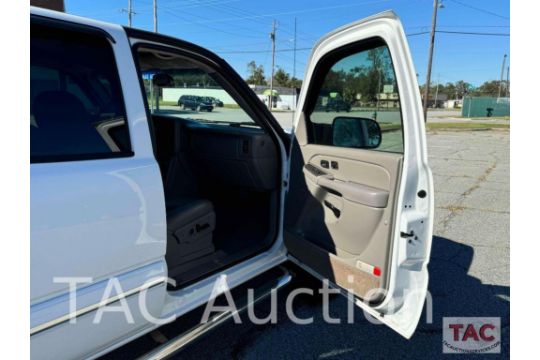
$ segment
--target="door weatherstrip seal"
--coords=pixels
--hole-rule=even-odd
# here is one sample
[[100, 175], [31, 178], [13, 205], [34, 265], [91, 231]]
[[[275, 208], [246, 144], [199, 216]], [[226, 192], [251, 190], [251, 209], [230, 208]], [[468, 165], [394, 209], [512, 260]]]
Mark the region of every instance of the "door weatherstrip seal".
[[32, 336], [56, 326], [69, 321], [70, 319], [79, 317], [96, 310], [101, 307], [109, 305], [129, 296], [135, 295], [141, 292], [166, 283], [165, 278], [159, 278], [127, 291], [108, 298], [108, 299], [99, 302], [82, 308], [75, 311], [46, 322], [31, 328], [30, 332], [30, 336]]

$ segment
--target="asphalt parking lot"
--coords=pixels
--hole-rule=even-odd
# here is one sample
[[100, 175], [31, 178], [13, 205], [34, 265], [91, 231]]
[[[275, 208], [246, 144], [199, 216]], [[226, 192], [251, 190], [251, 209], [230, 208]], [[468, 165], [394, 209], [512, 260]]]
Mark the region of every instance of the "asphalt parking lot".
[[[223, 358], [250, 359], [273, 358], [307, 359], [322, 358], [378, 358], [427, 359], [442, 357], [442, 318], [446, 316], [479, 316], [500, 317], [502, 329], [502, 357], [509, 358], [510, 321], [509, 230], [509, 131], [433, 131], [428, 134], [430, 164], [433, 170], [436, 192], [435, 199], [436, 205], [434, 235], [431, 260], [429, 289], [433, 298], [433, 322], [428, 325], [424, 314], [415, 335], [409, 341], [383, 326], [370, 324], [359, 311], [354, 324], [345, 324], [347, 301], [339, 296], [332, 298], [330, 309], [332, 317], [341, 317], [344, 323], [338, 326], [323, 321], [320, 299], [307, 297], [296, 304], [296, 316], [301, 317], [315, 317], [312, 325], [296, 325], [285, 317], [281, 300], [278, 323], [274, 325], [226, 324], [210, 335], [192, 345], [176, 356], [177, 359]], [[261, 314], [266, 314], [265, 309], [260, 309]]]
[[[296, 325], [285, 316], [284, 303], [285, 296], [280, 297], [279, 323], [273, 325], [257, 326], [246, 323], [242, 325], [226, 324], [207, 337], [190, 346], [178, 355], [178, 359], [197, 359], [202, 357], [250, 359], [269, 358], [356, 358], [369, 357], [430, 358], [442, 356], [442, 317], [479, 316], [500, 317], [502, 326], [502, 356], [509, 357], [509, 260], [509, 132], [505, 130], [475, 131], [440, 131], [428, 131], [429, 160], [434, 175], [436, 204], [433, 245], [430, 266], [430, 291], [433, 298], [433, 324], [426, 323], [424, 316], [413, 338], [407, 341], [382, 325], [371, 325], [359, 311], [354, 324], [345, 324], [347, 301], [340, 297], [333, 298], [330, 309], [332, 316], [342, 318], [343, 325], [332, 325], [323, 321], [320, 298], [302, 297], [295, 303], [296, 313], [299, 317], [315, 317], [312, 325]], [[210, 113], [199, 113], [197, 117], [243, 122], [240, 109], [220, 109]], [[431, 111], [427, 122], [474, 122], [475, 120], [457, 118], [457, 111]], [[293, 112], [273, 112], [276, 119], [288, 131], [292, 126]], [[258, 309], [262, 317], [269, 312], [263, 303]], [[291, 287], [304, 286], [300, 278]], [[497, 122], [508, 122], [508, 120], [489, 120]]]

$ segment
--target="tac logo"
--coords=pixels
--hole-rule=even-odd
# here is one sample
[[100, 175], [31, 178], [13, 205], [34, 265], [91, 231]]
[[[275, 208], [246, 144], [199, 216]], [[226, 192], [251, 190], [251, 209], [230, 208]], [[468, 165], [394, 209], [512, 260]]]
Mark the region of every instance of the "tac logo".
[[479, 354], [486, 353], [500, 353], [501, 349], [500, 318], [496, 317], [443, 317], [443, 353], [475, 353]]

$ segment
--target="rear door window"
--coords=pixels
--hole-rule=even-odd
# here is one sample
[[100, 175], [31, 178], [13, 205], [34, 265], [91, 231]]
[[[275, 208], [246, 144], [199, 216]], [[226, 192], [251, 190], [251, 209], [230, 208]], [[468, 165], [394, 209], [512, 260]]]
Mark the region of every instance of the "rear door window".
[[132, 155], [127, 123], [120, 82], [113, 52], [108, 39], [98, 35], [31, 24], [31, 73], [30, 116], [31, 162], [51, 162], [115, 157]]

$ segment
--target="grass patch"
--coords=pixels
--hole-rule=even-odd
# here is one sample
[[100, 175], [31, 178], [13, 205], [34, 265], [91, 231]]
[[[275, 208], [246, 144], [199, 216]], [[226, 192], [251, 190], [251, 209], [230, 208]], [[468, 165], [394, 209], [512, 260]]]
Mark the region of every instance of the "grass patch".
[[501, 129], [509, 129], [511, 125], [507, 124], [502, 124], [480, 123], [427, 123], [427, 129], [430, 130], [478, 130]]
[[[470, 117], [459, 115], [455, 115], [457, 116], [450, 116], [450, 117], [454, 118], [467, 119], [474, 121], [494, 120], [510, 120], [510, 116], [502, 116], [482, 117]], [[449, 116], [437, 116], [435, 117], [440, 118], [449, 117]]]
[[387, 132], [392, 131], [401, 130], [402, 126], [399, 124], [393, 124], [383, 123], [379, 123], [379, 125], [381, 129], [382, 132]]

